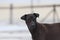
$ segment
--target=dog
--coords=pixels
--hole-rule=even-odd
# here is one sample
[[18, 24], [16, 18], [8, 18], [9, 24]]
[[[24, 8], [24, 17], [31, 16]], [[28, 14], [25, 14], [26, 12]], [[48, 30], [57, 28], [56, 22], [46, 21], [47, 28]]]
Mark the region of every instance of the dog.
[[32, 36], [32, 40], [60, 40], [60, 23], [47, 24], [39, 23], [36, 21], [36, 18], [40, 16], [39, 15], [38, 13], [35, 13], [31, 14], [26, 14], [21, 17], [22, 20], [26, 20], [25, 21], [30, 32]]

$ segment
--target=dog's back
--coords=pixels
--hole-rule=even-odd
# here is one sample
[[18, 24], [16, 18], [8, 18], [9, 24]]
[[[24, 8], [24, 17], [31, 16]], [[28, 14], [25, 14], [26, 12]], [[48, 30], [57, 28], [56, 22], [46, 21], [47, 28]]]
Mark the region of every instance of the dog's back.
[[60, 23], [56, 23], [52, 24], [44, 24], [46, 27], [48, 31], [46, 35], [46, 40], [60, 40]]

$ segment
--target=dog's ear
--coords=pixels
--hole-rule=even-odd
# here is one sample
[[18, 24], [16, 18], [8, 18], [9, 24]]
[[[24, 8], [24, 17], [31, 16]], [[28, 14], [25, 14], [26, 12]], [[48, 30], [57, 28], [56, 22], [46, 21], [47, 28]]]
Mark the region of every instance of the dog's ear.
[[21, 19], [26, 20], [26, 16], [28, 15], [25, 15], [21, 17]]
[[39, 14], [37, 13], [32, 13], [37, 17], [39, 17]]

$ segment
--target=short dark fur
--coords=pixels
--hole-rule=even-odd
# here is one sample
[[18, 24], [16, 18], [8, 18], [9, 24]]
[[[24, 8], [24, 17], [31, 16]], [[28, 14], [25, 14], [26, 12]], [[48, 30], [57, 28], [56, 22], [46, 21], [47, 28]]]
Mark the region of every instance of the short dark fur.
[[35, 13], [31, 14], [27, 14], [21, 17], [21, 19], [25, 20], [26, 23], [30, 32], [32, 36], [32, 39], [35, 40], [60, 40], [60, 23], [48, 24], [42, 24], [37, 22], [36, 19], [38, 16], [39, 18], [39, 14]]

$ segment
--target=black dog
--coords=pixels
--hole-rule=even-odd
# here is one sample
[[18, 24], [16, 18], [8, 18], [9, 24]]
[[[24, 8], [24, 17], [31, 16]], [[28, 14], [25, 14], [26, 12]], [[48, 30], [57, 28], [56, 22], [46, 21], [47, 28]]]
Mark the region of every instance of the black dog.
[[30, 32], [32, 36], [32, 39], [35, 40], [60, 40], [60, 23], [48, 24], [41, 24], [36, 21], [36, 18], [39, 17], [39, 14], [35, 13], [31, 14], [27, 14], [21, 17], [21, 19], [25, 20], [26, 23]]

